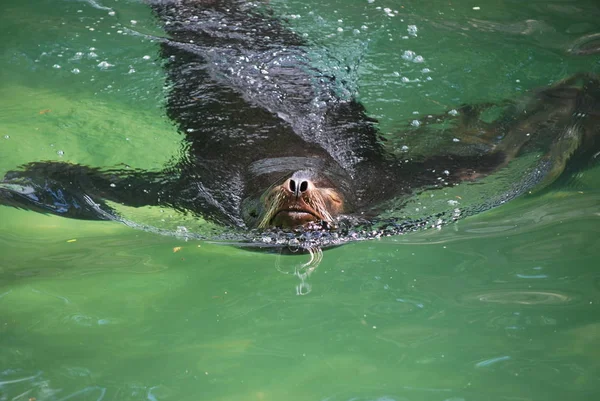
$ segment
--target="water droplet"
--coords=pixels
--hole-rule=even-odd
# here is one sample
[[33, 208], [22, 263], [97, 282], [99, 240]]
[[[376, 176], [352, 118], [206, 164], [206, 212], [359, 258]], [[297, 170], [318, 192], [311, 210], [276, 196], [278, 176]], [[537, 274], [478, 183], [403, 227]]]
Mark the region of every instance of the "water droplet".
[[62, 150], [58, 150], [57, 153], [58, 156], [62, 157], [64, 155], [64, 151]]

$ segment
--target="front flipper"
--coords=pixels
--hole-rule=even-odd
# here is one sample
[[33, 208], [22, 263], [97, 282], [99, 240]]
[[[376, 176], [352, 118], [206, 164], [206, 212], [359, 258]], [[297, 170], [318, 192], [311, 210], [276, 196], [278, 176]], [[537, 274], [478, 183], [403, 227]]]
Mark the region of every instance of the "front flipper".
[[104, 199], [133, 206], [157, 205], [170, 200], [164, 196], [164, 189], [169, 187], [169, 182], [163, 174], [126, 169], [104, 170], [73, 164], [58, 162], [35, 162], [24, 166], [22, 170], [9, 171], [0, 183], [0, 204], [78, 219], [99, 220], [107, 219], [106, 214], [97, 209], [111, 211], [104, 203]]

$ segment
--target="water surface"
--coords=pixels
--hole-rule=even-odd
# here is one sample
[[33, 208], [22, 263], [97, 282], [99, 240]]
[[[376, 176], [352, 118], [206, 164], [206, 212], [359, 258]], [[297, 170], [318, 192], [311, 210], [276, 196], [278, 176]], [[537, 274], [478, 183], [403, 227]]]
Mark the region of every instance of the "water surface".
[[[354, 243], [324, 251], [321, 263], [304, 282], [294, 272], [305, 273], [309, 255], [279, 255], [143, 232], [112, 222], [82, 222], [0, 206], [0, 399], [15, 400], [436, 400], [591, 400], [600, 397], [600, 270], [600, 168], [594, 167], [569, 173], [552, 188], [442, 228], [378, 240]], [[600, 29], [600, 9], [595, 1], [551, 1], [413, 2], [341, 0], [329, 2], [271, 1], [270, 5], [324, 54], [322, 68], [340, 69], [385, 134], [395, 138], [418, 116], [444, 112], [465, 103], [514, 99], [527, 90], [554, 82], [579, 71], [600, 72], [600, 57], [572, 50], [593, 48]], [[164, 78], [155, 43], [140, 34], [162, 34], [145, 5], [138, 1], [4, 0], [0, 14], [0, 174], [32, 160], [58, 160], [108, 167], [121, 164], [155, 170], [182, 154], [181, 136], [163, 114]], [[169, 221], [169, 211], [152, 210], [143, 216]]]

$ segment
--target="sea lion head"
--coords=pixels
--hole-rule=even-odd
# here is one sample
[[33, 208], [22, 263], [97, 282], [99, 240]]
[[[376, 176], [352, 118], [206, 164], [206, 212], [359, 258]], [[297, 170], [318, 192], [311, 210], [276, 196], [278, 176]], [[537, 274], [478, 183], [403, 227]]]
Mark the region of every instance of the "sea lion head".
[[281, 183], [270, 188], [260, 197], [265, 209], [258, 223], [258, 228], [278, 227], [289, 228], [304, 226], [313, 222], [319, 222], [331, 225], [335, 217], [344, 212], [344, 198], [342, 194], [326, 175], [318, 174], [315, 170], [301, 170], [295, 172]]
[[[273, 183], [254, 195], [246, 198], [242, 204], [242, 215], [248, 226], [260, 229], [310, 227], [313, 223], [325, 228], [332, 227], [336, 217], [349, 211], [351, 202], [344, 190], [346, 181], [343, 177], [317, 168], [303, 168], [280, 175]], [[263, 179], [272, 174], [266, 174]]]

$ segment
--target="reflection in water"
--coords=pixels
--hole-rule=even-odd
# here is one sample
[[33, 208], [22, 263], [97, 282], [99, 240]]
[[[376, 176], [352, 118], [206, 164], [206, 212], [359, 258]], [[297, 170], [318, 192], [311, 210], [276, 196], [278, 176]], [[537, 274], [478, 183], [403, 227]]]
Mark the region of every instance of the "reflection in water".
[[[104, 397], [106, 393], [106, 388], [95, 386], [90, 386], [69, 395], [60, 399], [60, 401], [64, 401], [72, 399], [77, 400], [82, 400], [80, 397], [88, 394], [95, 394], [90, 397], [86, 397], [86, 399], [98, 401], [101, 401]], [[97, 393], [98, 397], [94, 398]], [[96, 389], [98, 391], [96, 394]]]
[[296, 291], [297, 295], [306, 295], [310, 293], [312, 289], [310, 284], [306, 281], [312, 273], [320, 264], [323, 258], [323, 252], [321, 248], [317, 247], [302, 249], [300, 250], [309, 252], [310, 258], [308, 262], [301, 264], [293, 264], [293, 271], [286, 271], [284, 266], [283, 268], [281, 264], [281, 252], [278, 256], [276, 262], [276, 267], [279, 272], [286, 274], [292, 274], [300, 279], [300, 283], [296, 287]]

